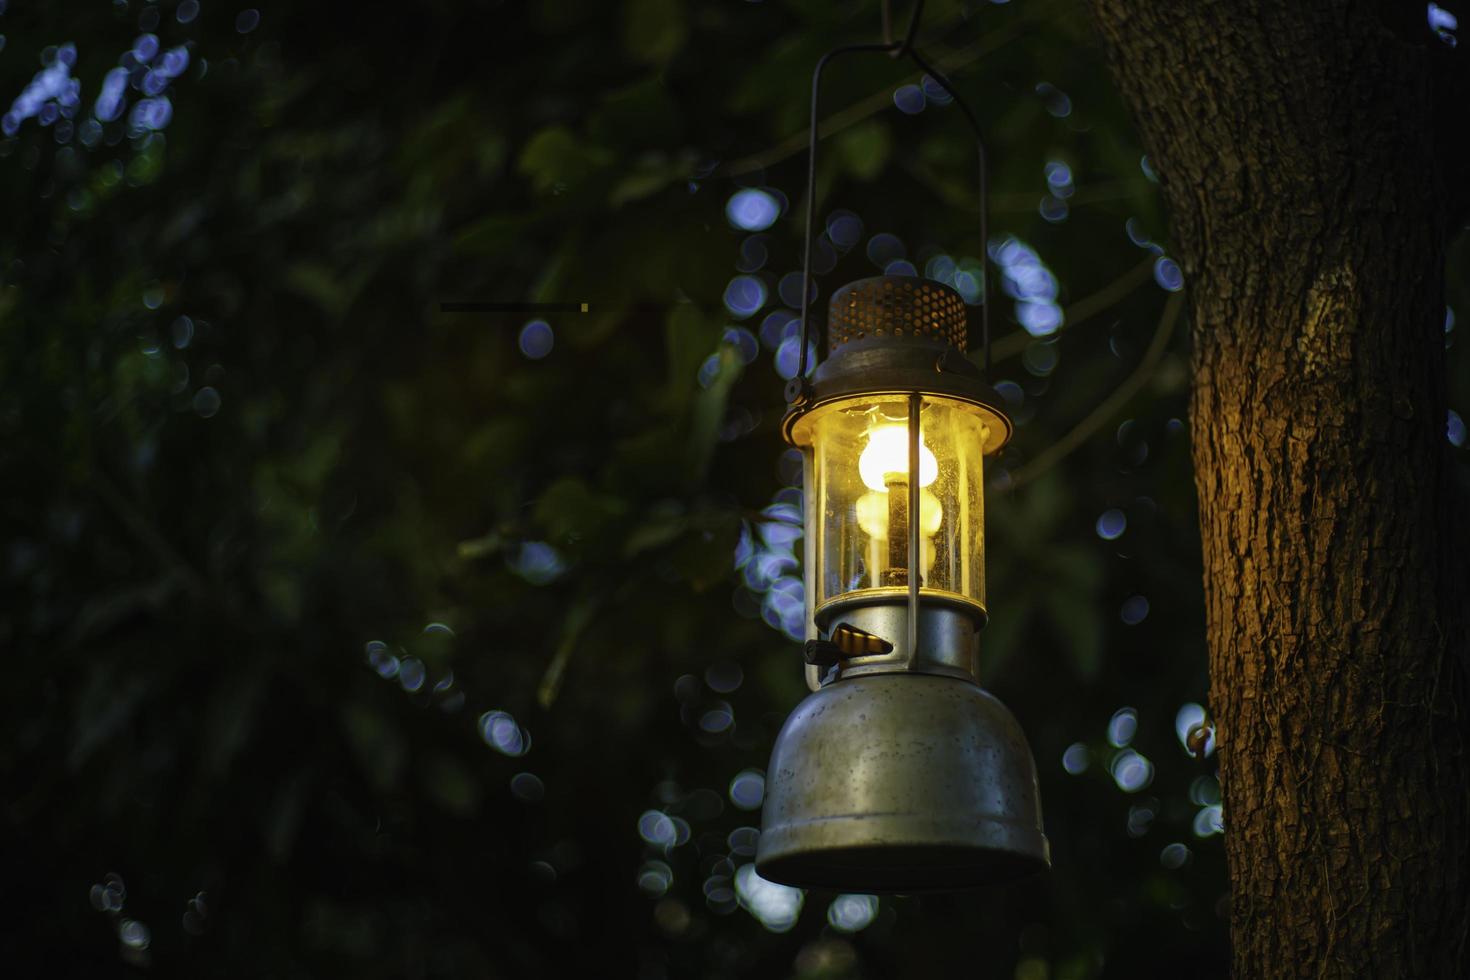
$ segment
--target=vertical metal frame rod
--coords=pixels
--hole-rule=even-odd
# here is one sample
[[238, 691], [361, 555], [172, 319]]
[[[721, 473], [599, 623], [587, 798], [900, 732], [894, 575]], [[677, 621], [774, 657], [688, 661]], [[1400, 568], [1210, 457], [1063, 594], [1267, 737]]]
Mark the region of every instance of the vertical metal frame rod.
[[908, 534], [908, 601], [907, 630], [908, 638], [907, 667], [912, 670], [918, 659], [921, 538], [920, 439], [921, 435], [920, 414], [922, 396], [914, 392], [908, 396]]

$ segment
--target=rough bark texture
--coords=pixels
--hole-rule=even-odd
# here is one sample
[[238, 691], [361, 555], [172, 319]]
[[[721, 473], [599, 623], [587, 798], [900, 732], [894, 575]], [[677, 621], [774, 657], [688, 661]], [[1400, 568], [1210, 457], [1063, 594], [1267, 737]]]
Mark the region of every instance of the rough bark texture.
[[1462, 214], [1464, 102], [1445, 87], [1470, 52], [1445, 48], [1426, 28], [1423, 3], [1383, 5], [1346, 0], [1089, 0], [1113, 69], [1163, 183], [1189, 293], [1194, 357], [1192, 431], [1203, 544], [1212, 701], [1223, 783], [1235, 974], [1240, 977], [1445, 977], [1470, 975], [1466, 940], [1470, 909], [1470, 765], [1466, 744], [1466, 592], [1447, 445], [1442, 282], [1446, 241]]

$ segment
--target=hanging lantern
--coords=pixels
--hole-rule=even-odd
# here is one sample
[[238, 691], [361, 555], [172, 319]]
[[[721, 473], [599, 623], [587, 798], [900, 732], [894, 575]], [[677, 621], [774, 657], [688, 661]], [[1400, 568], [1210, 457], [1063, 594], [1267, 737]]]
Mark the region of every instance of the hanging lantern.
[[[978, 634], [985, 621], [983, 458], [1004, 446], [1013, 428], [981, 369], [967, 359], [967, 306], [959, 293], [945, 284], [913, 277], [883, 276], [854, 282], [834, 292], [828, 310], [827, 357], [806, 379], [808, 316], [803, 309], [801, 364], [789, 391], [783, 434], [804, 456], [807, 697], [784, 723], [769, 763], [756, 866], [762, 877], [792, 885], [864, 892], [958, 888], [999, 882], [1049, 866], [1049, 847], [1043, 834], [1034, 761], [1018, 724], [1003, 704], [982, 689]], [[831, 53], [819, 63], [814, 87], [806, 253], [811, 255], [817, 81]], [[919, 58], [905, 42], [854, 46], [833, 52], [872, 50], [906, 53], [954, 95], [946, 80]], [[982, 306], [982, 332], [988, 369], [988, 330]]]

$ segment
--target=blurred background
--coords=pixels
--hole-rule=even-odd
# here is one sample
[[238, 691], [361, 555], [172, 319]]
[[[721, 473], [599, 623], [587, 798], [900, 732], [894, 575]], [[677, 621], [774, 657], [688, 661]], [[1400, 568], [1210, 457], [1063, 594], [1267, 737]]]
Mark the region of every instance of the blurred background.
[[[941, 279], [978, 304], [981, 262], [991, 259], [996, 376], [1019, 432], [988, 472], [990, 625], [981, 642], [985, 682], [1018, 716], [1035, 750], [1055, 867], [1049, 876], [1003, 889], [916, 898], [803, 892], [762, 881], [752, 866], [769, 747], [802, 693], [799, 462], [776, 431], [795, 368], [809, 70], [831, 45], [879, 37], [877, 3], [824, 0], [242, 5], [215, 0], [0, 3], [0, 550], [0, 649], [4, 649], [0, 957], [7, 975], [474, 977], [1211, 977], [1225, 972], [1224, 871], [1213, 743], [1185, 744], [1207, 701], [1198, 547], [1187, 432], [1187, 334], [1157, 186], [1073, 0], [932, 0], [918, 42], [971, 100], [989, 136], [993, 191], [989, 243], [976, 228], [972, 137], [934, 82], [879, 55], [839, 62], [827, 75], [818, 179], [817, 310], [836, 285], [883, 271]], [[586, 314], [443, 313], [455, 302], [588, 303]]]

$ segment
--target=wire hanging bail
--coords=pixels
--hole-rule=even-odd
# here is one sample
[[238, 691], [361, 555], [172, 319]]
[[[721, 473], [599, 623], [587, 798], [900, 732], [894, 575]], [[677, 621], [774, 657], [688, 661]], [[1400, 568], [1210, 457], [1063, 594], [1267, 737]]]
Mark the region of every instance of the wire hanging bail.
[[979, 204], [979, 227], [981, 242], [981, 335], [984, 375], [988, 382], [991, 372], [991, 360], [989, 323], [990, 305], [988, 237], [988, 160], [978, 119], [950, 81], [915, 50], [913, 44], [922, 15], [924, 0], [915, 0], [904, 37], [899, 41], [892, 41], [889, 0], [881, 0], [883, 43], [840, 46], [825, 52], [813, 70], [808, 133], [808, 158], [800, 324], [800, 345], [796, 374], [785, 390], [787, 401], [793, 407], [799, 407], [810, 399], [811, 385], [808, 376], [811, 327], [810, 308], [814, 299], [811, 263], [813, 250], [816, 200], [816, 171], [819, 118], [820, 83], [823, 70], [830, 61], [841, 55], [863, 52], [883, 52], [894, 58], [907, 57], [926, 75], [944, 90], [962, 112], [973, 131], [977, 147]]

